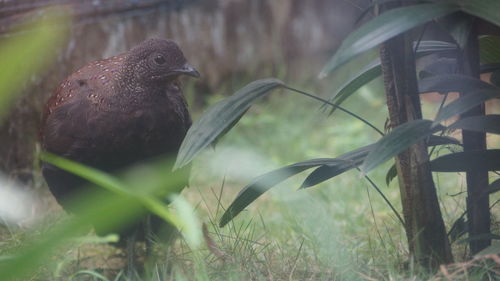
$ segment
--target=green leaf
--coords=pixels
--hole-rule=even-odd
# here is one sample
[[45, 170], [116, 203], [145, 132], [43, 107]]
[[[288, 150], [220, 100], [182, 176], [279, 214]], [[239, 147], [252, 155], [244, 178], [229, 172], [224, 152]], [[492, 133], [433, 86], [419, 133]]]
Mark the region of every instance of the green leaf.
[[[368, 64], [364, 69], [352, 77], [342, 85], [337, 90], [330, 99], [334, 104], [339, 105], [348, 98], [355, 92], [362, 87], [375, 79], [381, 75], [380, 59], [378, 57], [377, 59]], [[417, 49], [417, 57], [418, 57], [439, 52], [443, 52], [456, 51], [457, 49], [456, 45], [442, 41], [421, 41]], [[337, 108], [333, 108], [330, 112], [331, 115]]]
[[[428, 147], [440, 145], [449, 145], [447, 144], [461, 145], [460, 141], [454, 138], [446, 136], [443, 136], [431, 135], [427, 141], [427, 143]], [[386, 174], [386, 184], [389, 185], [392, 180], [397, 176], [397, 171], [396, 166], [397, 165], [393, 164]]]
[[2, 39], [2, 44], [0, 47], [0, 61], [2, 66], [0, 70], [0, 121], [7, 112], [9, 107], [15, 100], [15, 95], [25, 86], [25, 81], [29, 80], [31, 76], [49, 66], [55, 57], [56, 52], [54, 51], [63, 40], [64, 36], [64, 28], [53, 28], [53, 24], [63, 27], [68, 23], [67, 18], [55, 15], [64, 15], [64, 11], [52, 8], [38, 11], [38, 20], [34, 20], [34, 24], [28, 26], [24, 26], [21, 30], [21, 35], [18, 35]]
[[467, 0], [459, 2], [462, 7], [462, 10], [467, 13], [471, 14], [490, 22], [500, 26], [500, 16], [498, 12], [500, 9], [500, 2], [496, 0], [479, 0], [481, 1], [473, 0]]
[[450, 242], [454, 242], [462, 236], [468, 232], [468, 225], [463, 216], [462, 216], [454, 222], [448, 233], [448, 235], [450, 238]]
[[499, 70], [492, 72], [490, 79], [490, 82], [494, 85], [498, 87], [500, 87], [500, 70]]
[[[184, 226], [184, 222], [176, 217], [167, 209], [165, 204], [151, 195], [145, 193], [140, 189], [134, 189], [118, 179], [108, 174], [93, 168], [81, 164], [46, 152], [41, 152], [41, 160], [51, 164], [59, 168], [81, 177], [120, 196], [129, 197], [136, 200], [142, 204], [146, 209], [174, 225], [181, 230]], [[179, 192], [178, 187], [183, 182], [178, 175], [177, 177], [169, 179], [169, 185], [162, 191], [163, 195], [158, 198], [163, 198], [172, 194]], [[148, 187], [144, 187], [145, 191], [149, 189]]]
[[430, 162], [432, 171], [441, 172], [462, 172], [478, 170], [496, 171], [500, 170], [500, 149], [490, 149], [492, 150], [476, 151], [472, 151], [453, 153], [436, 158]]
[[500, 179], [498, 179], [496, 180], [489, 185], [488, 189], [488, 193], [490, 194], [500, 191]]
[[500, 48], [499, 50], [500, 42], [500, 36], [487, 35], [479, 37], [480, 55], [480, 60], [481, 64], [495, 64], [500, 63]]
[[500, 235], [498, 235], [490, 233], [487, 233], [483, 234], [478, 234], [471, 237], [466, 238], [459, 241], [457, 243], [461, 244], [466, 243], [471, 241], [484, 240], [500, 240]]
[[114, 196], [111, 198], [105, 198], [102, 196], [93, 196], [96, 194], [81, 194], [78, 199], [86, 208], [82, 208], [78, 216], [64, 222], [52, 225], [48, 232], [17, 249], [14, 255], [7, 260], [0, 261], [0, 280], [4, 281], [29, 279], [28, 276], [42, 263], [50, 260], [57, 251], [66, 243], [73, 242], [67, 239], [69, 238], [88, 233], [89, 227], [91, 223], [97, 227], [110, 230], [117, 227], [122, 227], [141, 213], [141, 209], [137, 202], [130, 197]]
[[[489, 64], [482, 64], [480, 67], [480, 71], [481, 73], [485, 73], [496, 72], [500, 70], [500, 63], [491, 63]], [[497, 84], [493, 83], [493, 80], [492, 83], [496, 86], [500, 86]]]
[[425, 56], [426, 55], [444, 52], [455, 52], [459, 50], [455, 44], [444, 41], [430, 40], [425, 40], [418, 42], [414, 42], [414, 48], [418, 43], [417, 53], [416, 51], [417, 57]]
[[438, 21], [446, 30], [454, 40], [461, 49], [464, 49], [468, 39], [472, 25], [474, 21], [474, 17], [469, 16], [461, 12], [457, 12], [442, 18]]
[[332, 159], [328, 158], [322, 158], [318, 159], [313, 159], [306, 161], [297, 163], [277, 169], [262, 175], [256, 178], [249, 184], [242, 189], [224, 213], [219, 223], [220, 227], [224, 226], [237, 215], [246, 207], [264, 193], [274, 186], [287, 179], [297, 174], [310, 168], [327, 164], [332, 162]]
[[437, 92], [442, 93], [455, 92], [459, 92], [466, 93], [481, 90], [495, 91], [499, 91], [500, 89], [479, 79], [472, 77], [464, 75], [456, 74], [449, 74], [447, 75], [439, 75], [423, 78], [418, 81], [419, 91], [420, 93]]
[[[367, 65], [362, 71], [356, 74], [348, 81], [341, 86], [339, 88], [330, 99], [334, 104], [339, 105], [350, 96], [359, 89], [381, 75], [380, 59], [376, 59], [376, 60]], [[330, 112], [331, 115], [337, 108], [333, 108]]]
[[500, 89], [495, 87], [497, 89], [479, 89], [475, 91], [460, 97], [447, 105], [441, 109], [438, 115], [434, 121], [434, 125], [435, 125], [442, 121], [463, 113], [474, 107], [483, 103], [488, 100], [500, 97]]
[[433, 121], [429, 120], [416, 120], [408, 122], [397, 127], [380, 139], [375, 145], [364, 161], [361, 169], [364, 174], [368, 173], [371, 170], [379, 165], [392, 158], [412, 145], [435, 132], [443, 129], [442, 126], [432, 128]]
[[397, 169], [396, 164], [393, 164], [387, 172], [386, 175], [386, 185], [388, 186], [393, 179], [397, 176]]
[[500, 243], [496, 243], [484, 249], [475, 255], [477, 257], [489, 255], [496, 255], [500, 254]]
[[263, 79], [252, 82], [229, 97], [211, 107], [203, 114], [201, 118], [194, 123], [189, 130], [180, 148], [174, 168], [178, 169], [186, 165], [199, 153], [225, 132], [234, 126], [236, 122], [248, 109], [252, 105], [260, 98], [271, 91], [285, 85], [280, 80], [274, 79]]
[[448, 129], [460, 129], [474, 131], [492, 133], [496, 134], [500, 134], [500, 115], [495, 115], [491, 114], [493, 115], [475, 116], [469, 117], [461, 119], [457, 121], [448, 127]]
[[301, 189], [307, 188], [318, 184], [359, 166], [371, 150], [374, 145], [372, 144], [341, 155], [336, 158], [332, 159], [330, 163], [323, 165], [315, 170], [305, 179], [300, 188]]
[[[164, 194], [175, 189], [179, 183], [184, 183], [184, 175], [180, 178], [170, 173], [165, 173], [165, 168], [171, 166], [171, 161], [156, 161], [153, 166], [162, 173], [156, 173], [158, 180], [142, 179], [140, 188], [128, 190], [127, 185], [115, 178], [63, 158], [44, 153], [42, 153], [43, 160], [92, 181], [109, 187], [116, 192], [116, 196], [102, 196], [102, 194], [85, 192], [79, 195], [74, 202], [78, 211], [78, 215], [71, 219], [51, 226], [47, 233], [18, 249], [13, 257], [0, 263], [0, 280], [4, 281], [15, 280], [23, 280], [23, 276], [30, 274], [41, 263], [52, 257], [60, 248], [63, 244], [75, 241], [67, 239], [88, 232], [88, 227], [91, 223], [97, 228], [106, 231], [112, 231], [128, 224], [132, 220], [143, 214], [148, 207], [154, 213], [164, 218], [166, 213], [162, 213], [165, 207], [162, 202], [148, 200], [143, 190], [147, 191], [151, 194]], [[175, 225], [183, 228], [182, 230], [189, 244], [190, 233], [185, 234], [189, 229], [189, 223], [185, 229], [185, 217], [181, 217]], [[141, 175], [147, 165], [143, 164], [126, 170], [126, 174]], [[150, 181], [156, 186], [161, 186], [163, 192], [158, 192], [149, 187]], [[161, 180], [163, 184], [155, 184]], [[198, 236], [197, 241], [202, 241]]]
[[443, 136], [431, 135], [428, 140], [427, 143], [427, 144], [430, 148], [431, 146], [444, 145], [452, 144], [457, 145], [461, 145], [460, 141], [452, 137], [447, 136]]
[[428, 21], [454, 12], [458, 10], [458, 6], [451, 3], [434, 3], [430, 4], [424, 4], [398, 8], [390, 10], [369, 21], [348, 36], [343, 42], [336, 53], [326, 64], [320, 74], [320, 78], [324, 77], [331, 72], [360, 54], [392, 38]]

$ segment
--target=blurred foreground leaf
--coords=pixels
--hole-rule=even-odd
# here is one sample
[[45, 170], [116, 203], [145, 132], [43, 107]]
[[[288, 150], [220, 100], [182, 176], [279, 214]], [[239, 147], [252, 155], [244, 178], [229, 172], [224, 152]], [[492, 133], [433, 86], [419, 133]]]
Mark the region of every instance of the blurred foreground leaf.
[[[48, 68], [49, 64], [53, 61], [56, 55], [57, 46], [63, 41], [65, 33], [63, 27], [68, 24], [68, 20], [60, 16], [62, 10], [54, 8], [42, 11], [36, 14], [41, 18], [37, 23], [21, 28], [22, 31], [3, 41], [0, 47], [0, 61], [2, 66], [0, 69], [0, 122], [8, 112], [8, 109], [14, 100], [16, 95], [30, 78], [34, 74]], [[27, 32], [22, 30], [27, 28]], [[58, 25], [58, 28], [53, 27]]]
[[[172, 195], [179, 193], [184, 187], [184, 178], [181, 173], [164, 173], [170, 165], [170, 161], [161, 161], [153, 165], [157, 170], [156, 174], [148, 173], [149, 179], [142, 178], [143, 183], [140, 187], [134, 186], [130, 186], [121, 181], [117, 178], [101, 171], [81, 164], [46, 152], [42, 152], [41, 157], [42, 160], [81, 177], [96, 185], [104, 188], [112, 192], [118, 196], [126, 197], [130, 197], [152, 213], [171, 223], [179, 229], [182, 230], [185, 226], [182, 220], [175, 216], [168, 210], [166, 205], [163, 200]], [[142, 171], [145, 168], [141, 165], [135, 168]], [[127, 173], [134, 174], [133, 169]]]
[[171, 161], [159, 161], [145, 165], [144, 164], [128, 169], [125, 174], [137, 174], [138, 169], [144, 174], [145, 166], [152, 167], [152, 170], [163, 171], [159, 173], [149, 173], [148, 176], [153, 178], [142, 178], [143, 186], [128, 186], [115, 177], [72, 161], [46, 153], [42, 153], [43, 160], [82, 177], [89, 181], [105, 188], [114, 193], [114, 196], [99, 196], [102, 194], [84, 192], [74, 200], [73, 204], [78, 215], [66, 222], [55, 226], [41, 238], [23, 247], [11, 258], [0, 262], [0, 280], [4, 281], [11, 280], [18, 280], [29, 275], [40, 265], [47, 260], [67, 243], [75, 242], [68, 239], [87, 232], [91, 224], [104, 231], [111, 232], [146, 214], [147, 210], [172, 223], [180, 229], [190, 246], [197, 246], [201, 240], [201, 232], [197, 220], [187, 206], [185, 201], [173, 198], [173, 204], [178, 206], [179, 214], [174, 215], [161, 200], [169, 195], [179, 192], [179, 185], [184, 184], [184, 178], [181, 174], [171, 173], [165, 173], [166, 168], [171, 166]]

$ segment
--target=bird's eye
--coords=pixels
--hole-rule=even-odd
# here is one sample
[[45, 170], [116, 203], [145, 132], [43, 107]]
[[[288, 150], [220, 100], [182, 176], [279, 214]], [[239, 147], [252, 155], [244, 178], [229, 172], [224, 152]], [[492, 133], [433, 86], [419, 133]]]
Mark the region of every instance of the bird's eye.
[[165, 63], [166, 61], [164, 57], [165, 56], [159, 55], [158, 55], [154, 58], [154, 62], [159, 65], [161, 65]]

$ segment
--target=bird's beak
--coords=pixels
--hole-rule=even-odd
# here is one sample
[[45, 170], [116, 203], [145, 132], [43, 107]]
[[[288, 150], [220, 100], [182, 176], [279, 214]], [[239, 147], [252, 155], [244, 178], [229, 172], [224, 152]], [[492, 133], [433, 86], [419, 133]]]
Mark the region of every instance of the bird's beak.
[[200, 77], [200, 73], [191, 65], [189, 63], [185, 63], [181, 68], [176, 70], [175, 72], [179, 74], [182, 74], [194, 77]]

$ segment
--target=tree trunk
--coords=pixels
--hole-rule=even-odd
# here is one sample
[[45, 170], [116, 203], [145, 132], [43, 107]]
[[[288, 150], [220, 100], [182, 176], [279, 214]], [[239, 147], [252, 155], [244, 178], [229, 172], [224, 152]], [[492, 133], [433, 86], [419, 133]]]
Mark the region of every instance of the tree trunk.
[[[407, 238], [411, 257], [419, 264], [430, 269], [436, 269], [439, 264], [452, 262], [452, 255], [440, 209], [436, 192], [429, 165], [429, 158], [426, 144], [423, 140], [396, 156], [396, 162]], [[389, 112], [390, 126], [394, 128], [406, 122], [422, 118], [415, 71], [415, 64], [410, 36], [406, 34], [387, 41], [381, 48], [380, 54], [382, 63], [382, 68]]]
[[[472, 170], [466, 172], [467, 194], [467, 213], [469, 232], [469, 237], [490, 233], [490, 220], [489, 197], [486, 191], [488, 187], [488, 170]], [[473, 23], [465, 49], [463, 50], [461, 62], [463, 62], [460, 68], [463, 74], [479, 79], [480, 75], [479, 49], [478, 38], [477, 25]], [[486, 135], [482, 132], [476, 132], [464, 130], [462, 133], [464, 151], [478, 151], [486, 149]], [[480, 240], [472, 240], [469, 242], [471, 256], [492, 244], [490, 239], [482, 239]], [[472, 116], [485, 115], [485, 106], [482, 104], [461, 115], [460, 118], [463, 118]], [[460, 93], [460, 96], [466, 95], [468, 93]]]

